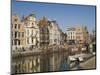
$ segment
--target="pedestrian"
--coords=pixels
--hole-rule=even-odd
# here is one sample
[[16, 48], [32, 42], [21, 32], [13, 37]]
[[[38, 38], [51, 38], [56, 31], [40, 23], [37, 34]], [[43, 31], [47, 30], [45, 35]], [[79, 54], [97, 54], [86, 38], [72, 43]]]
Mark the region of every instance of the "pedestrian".
[[76, 60], [75, 64], [77, 69], [80, 69], [80, 63], [79, 58], [76, 58]]

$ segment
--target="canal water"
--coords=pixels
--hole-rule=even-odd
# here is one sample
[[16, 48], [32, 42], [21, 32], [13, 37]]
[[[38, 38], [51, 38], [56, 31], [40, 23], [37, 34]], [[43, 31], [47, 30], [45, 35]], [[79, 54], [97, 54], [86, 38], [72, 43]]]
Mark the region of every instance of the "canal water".
[[63, 60], [62, 59], [59, 70], [61, 71], [65, 71], [70, 70], [70, 63], [69, 58], [67, 58]]
[[45, 53], [37, 52], [39, 53], [32, 52], [34, 53], [30, 52], [32, 53], [26, 53], [14, 55], [12, 59], [12, 69], [16, 71], [12, 71], [18, 74], [21, 73], [30, 73], [41, 72], [45, 72], [60, 71], [66, 71], [70, 69], [70, 63], [68, 57], [68, 52], [62, 49], [59, 50], [53, 51]]

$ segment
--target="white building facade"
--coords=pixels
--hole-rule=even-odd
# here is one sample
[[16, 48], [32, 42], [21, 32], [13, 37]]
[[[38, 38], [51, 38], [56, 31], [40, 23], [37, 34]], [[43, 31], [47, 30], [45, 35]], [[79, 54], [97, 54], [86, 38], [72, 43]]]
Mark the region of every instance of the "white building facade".
[[66, 32], [67, 36], [67, 41], [74, 41], [75, 43], [76, 39], [76, 29], [74, 28], [68, 28]]
[[39, 47], [39, 39], [40, 41], [39, 36], [39, 26], [38, 28], [36, 19], [35, 14], [31, 14], [25, 18], [24, 17], [24, 22], [23, 20], [25, 27], [24, 26], [25, 30], [25, 36], [26, 40], [25, 38], [26, 43], [26, 47], [30, 48], [34, 48]]
[[74, 27], [68, 28], [66, 32], [67, 36], [67, 41], [70, 41], [81, 44], [88, 43], [89, 39], [88, 41], [88, 31], [86, 27], [82, 26], [77, 26], [79, 27]]
[[49, 31], [49, 37], [50, 41], [49, 45], [54, 45], [52, 44], [60, 45], [61, 37], [60, 33], [61, 35], [60, 30], [56, 21], [54, 20], [51, 21], [48, 21], [49, 25], [48, 27]]

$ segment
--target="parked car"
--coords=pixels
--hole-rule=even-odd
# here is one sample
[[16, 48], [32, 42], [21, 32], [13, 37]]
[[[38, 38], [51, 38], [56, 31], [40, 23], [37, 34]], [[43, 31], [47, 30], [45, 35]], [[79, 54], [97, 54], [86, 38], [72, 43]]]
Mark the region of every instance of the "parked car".
[[72, 52], [74, 52], [78, 51], [78, 48], [74, 47], [73, 49], [72, 47]]
[[83, 57], [79, 57], [79, 61], [81, 62], [84, 61]]
[[71, 56], [69, 56], [70, 61], [75, 61], [76, 60], [75, 57]]
[[82, 47], [81, 50], [82, 51], [86, 51], [86, 47]]

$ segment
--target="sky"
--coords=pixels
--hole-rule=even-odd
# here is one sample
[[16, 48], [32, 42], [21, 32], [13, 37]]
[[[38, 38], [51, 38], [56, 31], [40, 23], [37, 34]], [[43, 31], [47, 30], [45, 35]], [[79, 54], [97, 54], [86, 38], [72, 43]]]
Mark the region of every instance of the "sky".
[[87, 26], [89, 32], [91, 33], [93, 30], [94, 28], [95, 30], [96, 22], [96, 8], [95, 6], [85, 5], [77, 5], [67, 4], [47, 3], [33, 2], [17, 1], [17, 2], [14, 0], [12, 0], [12, 14], [17, 14], [22, 17], [22, 16], [26, 16], [32, 13], [35, 13], [37, 20], [41, 19], [44, 15], [47, 19], [52, 19], [56, 20], [60, 28], [63, 32], [66, 32], [67, 28], [77, 26]]

